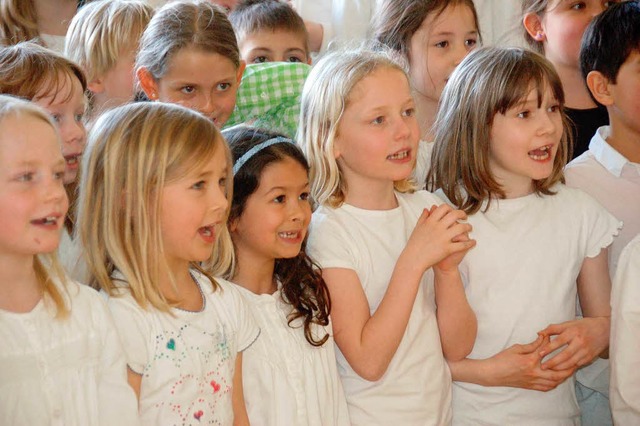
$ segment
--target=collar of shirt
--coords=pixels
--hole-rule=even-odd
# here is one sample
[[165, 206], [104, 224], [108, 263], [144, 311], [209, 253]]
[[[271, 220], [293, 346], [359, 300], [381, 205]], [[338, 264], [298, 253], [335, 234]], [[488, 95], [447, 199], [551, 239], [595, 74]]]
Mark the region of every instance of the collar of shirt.
[[[620, 177], [625, 166], [627, 163], [631, 166], [635, 164], [630, 162], [621, 154], [605, 141], [610, 135], [610, 126], [601, 126], [592, 138], [589, 145], [589, 150], [593, 155], [596, 160], [612, 174], [617, 177]], [[640, 167], [635, 165], [638, 170], [640, 171]]]

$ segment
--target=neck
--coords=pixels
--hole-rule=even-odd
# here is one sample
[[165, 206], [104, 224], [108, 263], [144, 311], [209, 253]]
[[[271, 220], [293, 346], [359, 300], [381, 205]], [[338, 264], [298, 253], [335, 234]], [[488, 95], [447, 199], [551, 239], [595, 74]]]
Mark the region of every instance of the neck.
[[432, 128], [434, 123], [438, 108], [438, 103], [431, 99], [426, 97], [419, 93], [414, 91], [413, 95], [416, 103], [416, 112], [417, 118], [420, 128], [421, 140], [429, 142], [434, 141], [434, 136], [432, 132]]
[[345, 202], [355, 207], [367, 210], [390, 210], [397, 207], [398, 203], [394, 192], [393, 181], [387, 182], [380, 182], [379, 185], [373, 185], [369, 182], [364, 185], [360, 185], [350, 182], [347, 187], [347, 192], [345, 196]]
[[169, 264], [159, 275], [159, 279], [158, 286], [163, 295], [169, 299], [177, 301], [177, 307], [185, 310], [194, 311], [202, 310], [203, 302], [199, 287], [194, 281], [190, 273], [189, 266], [189, 262], [183, 261], [177, 264]]
[[610, 115], [612, 122], [610, 127], [611, 131], [610, 135], [607, 139], [607, 143], [626, 158], [629, 162], [640, 164], [640, 133], [637, 132], [625, 125], [621, 125], [616, 118]]
[[560, 65], [556, 65], [554, 64], [562, 83], [565, 95], [565, 105], [570, 108], [577, 109], [589, 109], [597, 107], [597, 105], [591, 97], [585, 82], [579, 69]]
[[275, 259], [259, 259], [255, 256], [253, 256], [242, 249], [238, 249], [236, 271], [232, 279], [233, 282], [256, 294], [272, 294], [278, 289], [274, 281], [274, 275]]
[[0, 255], [0, 309], [18, 313], [23, 313], [30, 312], [42, 298], [42, 290], [36, 276], [34, 268], [34, 256]]
[[77, 0], [32, 0], [38, 21], [37, 22], [38, 31], [41, 33], [65, 36], [70, 22], [77, 10]]

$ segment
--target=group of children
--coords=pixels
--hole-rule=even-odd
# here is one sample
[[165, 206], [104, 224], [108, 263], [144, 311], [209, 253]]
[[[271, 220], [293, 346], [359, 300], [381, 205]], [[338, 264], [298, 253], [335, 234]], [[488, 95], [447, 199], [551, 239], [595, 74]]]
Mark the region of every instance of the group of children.
[[[311, 65], [311, 28], [286, 1], [244, 0], [225, 9], [204, 0], [178, 0], [155, 10], [141, 0], [96, 0], [81, 6], [69, 24], [63, 56], [30, 41], [0, 48], [0, 326], [1, 424], [224, 424], [307, 425], [422, 424], [633, 425], [640, 422], [639, 318], [640, 208], [640, 6], [638, 2], [523, 0], [522, 30], [535, 51], [518, 48], [484, 47], [472, 0], [381, 0], [371, 21], [370, 44], [328, 52]], [[30, 28], [27, 39], [46, 32], [15, 17], [38, 8], [1, 1], [2, 43], [20, 40], [14, 21]]]

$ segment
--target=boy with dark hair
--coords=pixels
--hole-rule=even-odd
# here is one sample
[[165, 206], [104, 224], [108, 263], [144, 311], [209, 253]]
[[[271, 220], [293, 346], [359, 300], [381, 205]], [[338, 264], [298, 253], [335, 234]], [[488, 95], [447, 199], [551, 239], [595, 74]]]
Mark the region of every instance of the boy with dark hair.
[[[591, 140], [588, 151], [578, 157], [567, 165], [565, 174], [568, 185], [582, 189], [594, 197], [624, 224], [619, 236], [615, 239], [609, 251], [610, 273], [613, 277], [621, 251], [640, 231], [640, 4], [636, 1], [628, 1], [611, 6], [591, 22], [583, 37], [580, 58], [580, 67], [593, 98], [607, 109], [610, 125], [599, 128]], [[612, 424], [611, 415], [608, 408], [609, 386], [609, 363], [601, 360], [578, 371], [576, 391], [583, 413], [583, 426]], [[633, 365], [613, 365], [611, 381], [612, 396], [611, 405], [614, 411], [622, 402], [616, 386], [622, 376], [640, 371], [640, 364]], [[640, 387], [637, 381], [634, 386]]]
[[311, 63], [309, 52], [309, 36], [303, 20], [289, 4], [274, 0], [243, 0], [229, 15], [229, 19], [233, 26], [238, 42], [241, 57], [247, 64], [269, 62], [294, 62]]

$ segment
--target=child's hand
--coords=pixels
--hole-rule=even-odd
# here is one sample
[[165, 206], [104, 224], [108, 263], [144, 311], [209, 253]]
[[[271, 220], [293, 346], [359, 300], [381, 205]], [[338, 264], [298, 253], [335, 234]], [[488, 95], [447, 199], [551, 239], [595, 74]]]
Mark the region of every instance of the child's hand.
[[579, 367], [589, 364], [599, 355], [608, 348], [610, 317], [591, 317], [550, 325], [539, 333], [544, 336], [558, 336], [543, 346], [540, 351], [540, 356], [543, 357], [566, 345], [564, 349], [542, 364], [542, 368], [546, 370], [560, 370]]
[[491, 386], [505, 386], [535, 390], [547, 392], [555, 388], [575, 372], [575, 367], [562, 370], [545, 370], [541, 368], [541, 360], [540, 349], [549, 343], [549, 337], [540, 335], [536, 340], [528, 344], [516, 344], [506, 349], [489, 359], [492, 364], [491, 370], [493, 373]]
[[445, 204], [437, 206], [432, 206], [429, 210], [425, 209], [419, 219], [407, 243], [405, 250], [420, 267], [423, 271], [437, 264], [443, 270], [456, 268], [466, 252], [475, 245], [475, 241], [470, 239], [468, 235], [472, 228], [470, 224], [458, 222], [467, 218], [463, 211], [456, 210]]

